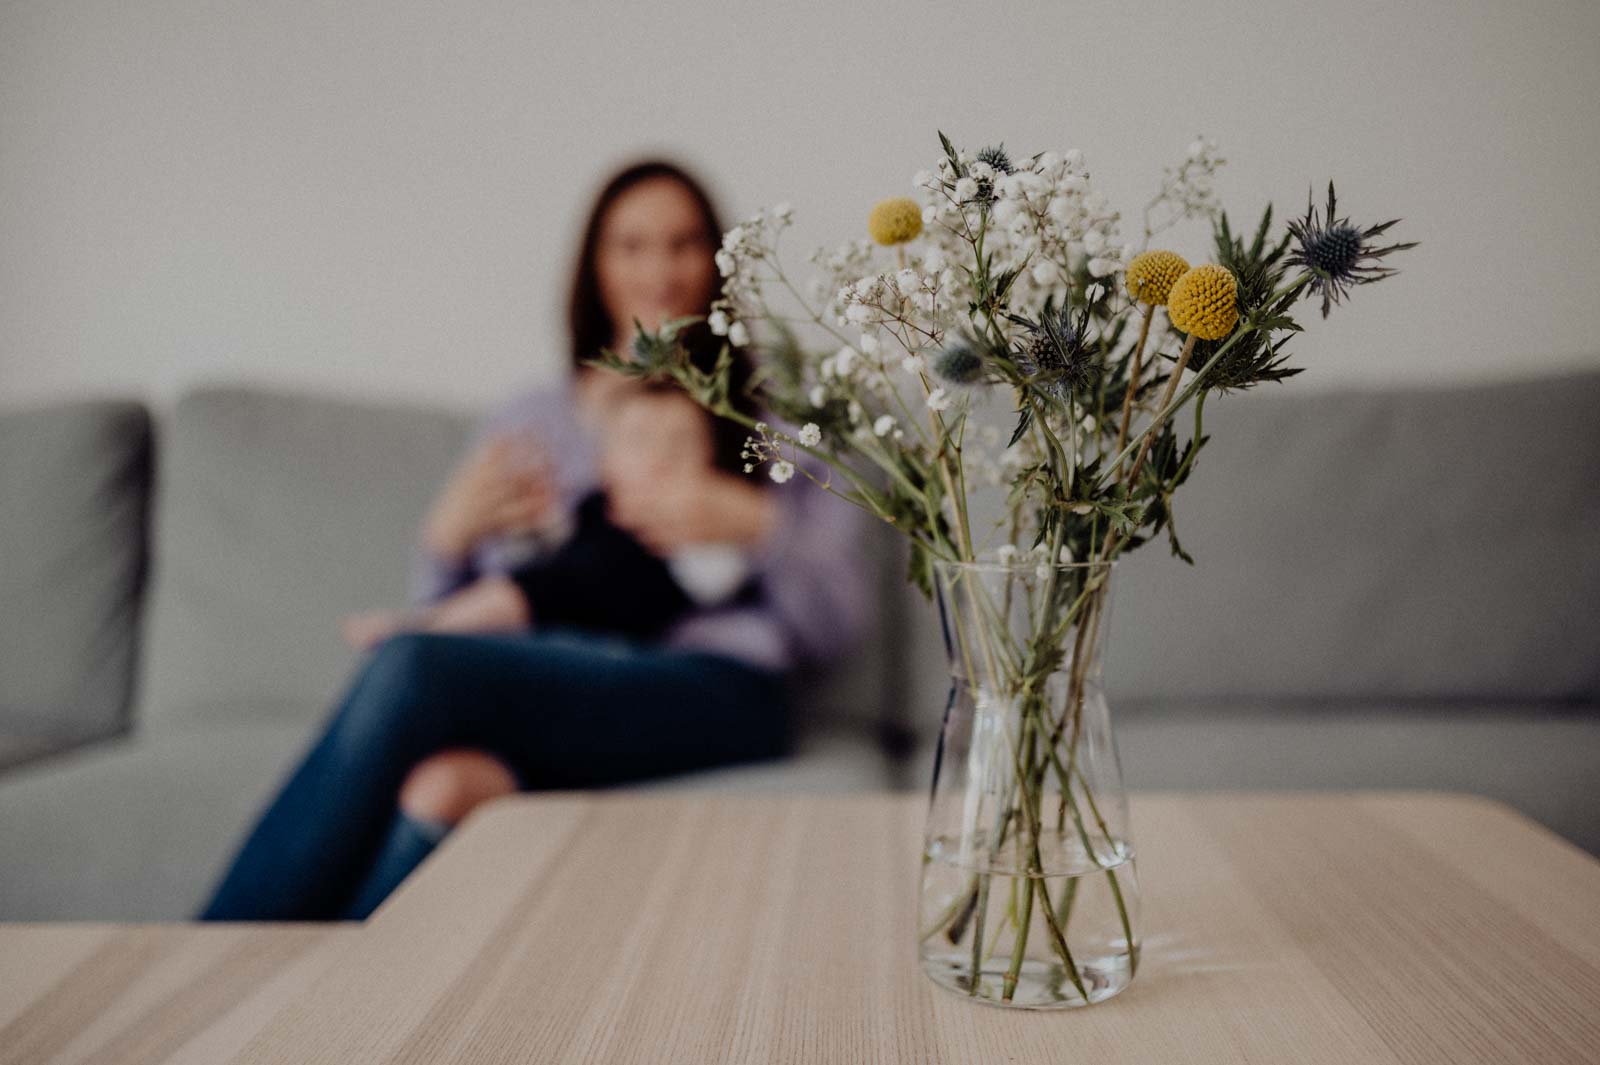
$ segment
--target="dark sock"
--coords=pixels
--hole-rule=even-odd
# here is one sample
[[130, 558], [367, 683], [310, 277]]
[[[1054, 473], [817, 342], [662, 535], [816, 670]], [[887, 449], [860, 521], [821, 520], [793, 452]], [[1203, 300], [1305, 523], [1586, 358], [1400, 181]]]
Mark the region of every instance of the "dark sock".
[[402, 811], [396, 814], [387, 837], [375, 856], [369, 873], [342, 915], [348, 920], [365, 920], [388, 896], [430, 853], [449, 831], [451, 826], [437, 822], [415, 818]]

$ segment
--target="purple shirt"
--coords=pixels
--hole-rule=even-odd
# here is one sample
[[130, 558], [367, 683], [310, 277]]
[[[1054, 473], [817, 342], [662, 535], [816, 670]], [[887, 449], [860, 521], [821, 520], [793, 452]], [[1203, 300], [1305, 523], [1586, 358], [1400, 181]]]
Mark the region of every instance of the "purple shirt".
[[[759, 474], [777, 504], [777, 517], [769, 537], [746, 554], [762, 592], [759, 602], [732, 606], [693, 607], [658, 640], [662, 646], [724, 655], [760, 668], [783, 671], [800, 664], [827, 664], [844, 654], [862, 638], [870, 621], [872, 581], [865, 555], [865, 533], [870, 517], [853, 505], [828, 493], [799, 474], [787, 484], [777, 485]], [[573, 381], [523, 393], [487, 420], [475, 436], [473, 447], [495, 432], [516, 431], [530, 432], [554, 464], [560, 504], [570, 516], [583, 496], [598, 487], [599, 440], [577, 417]], [[520, 560], [513, 544], [497, 539], [482, 542], [467, 560], [456, 566], [422, 551], [418, 554], [412, 594], [419, 601], [434, 601], [481, 576], [505, 574]], [[813, 459], [804, 464], [825, 480]]]

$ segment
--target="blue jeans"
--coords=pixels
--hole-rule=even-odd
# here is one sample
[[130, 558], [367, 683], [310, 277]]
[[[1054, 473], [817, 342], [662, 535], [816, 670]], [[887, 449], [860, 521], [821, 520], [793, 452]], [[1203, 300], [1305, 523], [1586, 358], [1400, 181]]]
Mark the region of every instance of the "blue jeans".
[[317, 920], [351, 916], [352, 901], [373, 893], [373, 876], [396, 880], [393, 869], [374, 871], [375, 864], [393, 865], [398, 792], [411, 767], [440, 750], [459, 746], [485, 750], [506, 762], [524, 789], [591, 788], [782, 755], [790, 749], [789, 700], [782, 677], [715, 654], [666, 649], [573, 632], [553, 631], [510, 635], [406, 634], [382, 643], [365, 663], [324, 730], [262, 815], [199, 917], [204, 920]]

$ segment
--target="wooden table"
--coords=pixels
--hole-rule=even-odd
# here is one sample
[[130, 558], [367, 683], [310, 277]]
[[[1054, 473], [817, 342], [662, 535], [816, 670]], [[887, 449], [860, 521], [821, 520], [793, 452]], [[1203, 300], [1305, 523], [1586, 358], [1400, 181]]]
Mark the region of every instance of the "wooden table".
[[[917, 795], [799, 796], [612, 792], [508, 798], [477, 813], [363, 926], [2, 929], [0, 940], [0, 1062], [108, 1061], [323, 1062], [1014, 1062], [1517, 1063], [1600, 1062], [1600, 862], [1497, 802], [1443, 793], [1135, 794], [1131, 810], [1144, 902], [1140, 974], [1124, 994], [1090, 1008], [1038, 1014], [981, 1005], [935, 987], [917, 967], [913, 927], [923, 798]], [[174, 953], [208, 952], [135, 996], [129, 990], [170, 935]], [[12, 955], [33, 934], [49, 964], [36, 970]], [[133, 1033], [117, 1055], [106, 1033]], [[96, 1021], [69, 1039], [69, 1018]]]
[[234, 1056], [280, 1009], [292, 1002], [363, 928], [356, 924], [119, 925], [75, 924], [0, 925], [0, 1065], [31, 1065], [44, 1062], [125, 1063], [167, 1062], [212, 1065]]

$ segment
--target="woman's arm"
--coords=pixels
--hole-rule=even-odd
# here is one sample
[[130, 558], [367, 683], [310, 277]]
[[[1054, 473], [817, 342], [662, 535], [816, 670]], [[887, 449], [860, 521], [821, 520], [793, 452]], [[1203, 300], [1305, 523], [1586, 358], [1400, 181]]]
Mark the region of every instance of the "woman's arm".
[[411, 597], [415, 603], [432, 603], [490, 573], [483, 548], [493, 539], [538, 527], [561, 502], [551, 465], [528, 439], [530, 432], [545, 436], [552, 427], [548, 415], [552, 404], [549, 392], [534, 392], [518, 398], [486, 422], [475, 434], [464, 459], [431, 505], [412, 556]]
[[[872, 622], [876, 603], [872, 566], [867, 554], [867, 536], [872, 519], [859, 508], [798, 477], [792, 483], [761, 489], [774, 506], [769, 532], [751, 547], [752, 567], [803, 659], [815, 663], [833, 662], [861, 644]], [[820, 478], [827, 477], [824, 469], [812, 470]]]
[[343, 620], [342, 631], [347, 642], [358, 649], [370, 649], [389, 637], [406, 632], [446, 632], [465, 633], [519, 631], [529, 627], [531, 620], [527, 603], [517, 585], [507, 577], [490, 577], [476, 580], [430, 604], [405, 610], [379, 610], [350, 615]]

